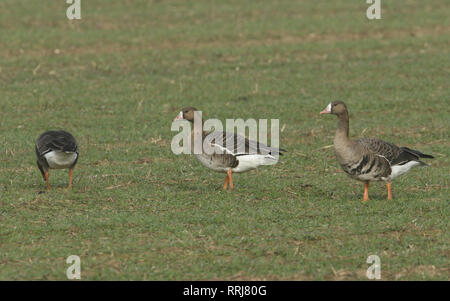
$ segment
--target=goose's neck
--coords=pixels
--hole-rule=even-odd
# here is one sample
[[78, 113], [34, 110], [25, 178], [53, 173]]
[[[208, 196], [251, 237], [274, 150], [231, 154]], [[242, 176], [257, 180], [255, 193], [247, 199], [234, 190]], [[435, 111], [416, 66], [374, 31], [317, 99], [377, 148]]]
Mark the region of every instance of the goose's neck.
[[[203, 146], [203, 138], [205, 134], [203, 125], [204, 123], [203, 119], [197, 124], [196, 122], [192, 122], [191, 125], [191, 149], [192, 153], [195, 153], [202, 150]], [[200, 139], [196, 142], [199, 143], [196, 148], [200, 148], [196, 150], [195, 147], [196, 139]]]
[[337, 128], [334, 140], [334, 144], [348, 143], [350, 142], [349, 133], [349, 119], [348, 112], [346, 112], [338, 116], [338, 128]]
[[193, 136], [195, 132], [204, 133], [204, 121], [202, 118], [201, 122], [191, 122], [191, 135]]

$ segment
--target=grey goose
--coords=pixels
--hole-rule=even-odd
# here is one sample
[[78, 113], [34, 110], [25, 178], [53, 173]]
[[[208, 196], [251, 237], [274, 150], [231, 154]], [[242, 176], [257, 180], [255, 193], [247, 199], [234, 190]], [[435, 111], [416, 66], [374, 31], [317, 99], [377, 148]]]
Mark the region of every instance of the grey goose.
[[388, 199], [392, 199], [391, 184], [391, 180], [407, 172], [412, 168], [416, 166], [426, 166], [427, 164], [419, 160], [422, 158], [434, 158], [433, 156], [425, 154], [417, 150], [411, 149], [407, 147], [399, 147], [391, 143], [375, 138], [364, 138], [356, 140], [349, 139], [349, 116], [347, 108], [344, 102], [340, 101], [333, 101], [319, 114], [335, 114], [338, 118], [338, 127], [335, 134], [334, 141], [334, 148], [337, 159], [343, 170], [351, 177], [357, 180], [364, 182], [364, 194], [363, 201], [369, 200], [368, 189], [370, 181], [385, 181], [388, 192]]
[[47, 184], [47, 189], [50, 190], [49, 175], [49, 169], [69, 169], [69, 183], [68, 188], [72, 188], [73, 169], [77, 163], [79, 155], [78, 145], [74, 137], [68, 132], [61, 130], [55, 131], [47, 131], [40, 135], [37, 140], [35, 145], [35, 149], [37, 160], [37, 165], [42, 174], [43, 177]]
[[[274, 156], [282, 155], [285, 149], [270, 147], [260, 142], [249, 140], [242, 136], [232, 133], [217, 131], [207, 132], [203, 130], [203, 118], [201, 121], [201, 128], [202, 146], [206, 140], [206, 145], [210, 146], [213, 152], [207, 152], [203, 151], [203, 145], [201, 152], [197, 154], [194, 153], [194, 132], [195, 126], [192, 126], [191, 133], [191, 151], [203, 165], [215, 171], [227, 173], [223, 189], [233, 189], [232, 173], [242, 173], [256, 168], [263, 165], [271, 165], [276, 164], [279, 160]], [[184, 119], [194, 124], [194, 112], [199, 111], [193, 107], [186, 107], [181, 110], [174, 120], [175, 121]]]

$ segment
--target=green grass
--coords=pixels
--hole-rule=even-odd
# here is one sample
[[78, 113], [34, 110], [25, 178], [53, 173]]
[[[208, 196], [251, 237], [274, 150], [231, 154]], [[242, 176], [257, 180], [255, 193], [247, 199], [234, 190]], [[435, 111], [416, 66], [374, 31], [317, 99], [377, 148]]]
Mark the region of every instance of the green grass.
[[[67, 21], [65, 1], [2, 0], [0, 4], [0, 182], [0, 280], [66, 279], [67, 256], [80, 255], [83, 280], [303, 280], [366, 279], [367, 257], [373, 254], [380, 256], [382, 280], [448, 280], [450, 275], [449, 256], [449, 205], [450, 21], [447, 0], [382, 1], [382, 20], [368, 21], [365, 12], [368, 6], [361, 0], [313, 1], [125, 1], [82, 1], [82, 21]], [[235, 190], [227, 193], [221, 190], [225, 176], [203, 168], [192, 156], [175, 156], [170, 149], [172, 119], [187, 104], [202, 109], [206, 118], [278, 118], [283, 129], [280, 146], [289, 150], [278, 165], [234, 176]], [[352, 137], [376, 137], [436, 155], [429, 168], [417, 169], [393, 182], [394, 201], [387, 201], [384, 185], [375, 182], [370, 189], [371, 201], [362, 204], [363, 185], [345, 176], [338, 166], [331, 147], [337, 118], [317, 114], [332, 100], [344, 99], [350, 111]], [[44, 130], [62, 128], [72, 132], [79, 142], [81, 154], [72, 191], [66, 191], [67, 171], [56, 171], [51, 174], [52, 192], [40, 193], [46, 187], [35, 164], [34, 141]]]

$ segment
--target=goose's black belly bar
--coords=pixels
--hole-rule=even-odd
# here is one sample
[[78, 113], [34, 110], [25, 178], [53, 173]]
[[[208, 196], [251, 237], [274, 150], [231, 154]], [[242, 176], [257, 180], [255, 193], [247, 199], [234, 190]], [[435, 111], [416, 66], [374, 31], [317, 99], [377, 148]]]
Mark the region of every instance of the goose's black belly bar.
[[375, 154], [365, 154], [359, 161], [355, 163], [345, 164], [341, 164], [342, 169], [351, 177], [358, 180], [363, 181], [375, 181], [386, 180], [390, 175], [392, 171], [389, 163], [385, 157]]

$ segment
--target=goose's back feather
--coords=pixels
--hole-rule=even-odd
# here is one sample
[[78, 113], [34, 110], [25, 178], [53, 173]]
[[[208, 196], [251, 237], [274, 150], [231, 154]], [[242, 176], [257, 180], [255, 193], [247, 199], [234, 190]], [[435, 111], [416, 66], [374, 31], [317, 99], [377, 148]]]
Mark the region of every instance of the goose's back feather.
[[257, 141], [250, 140], [242, 136], [233, 133], [218, 131], [214, 131], [209, 133], [204, 133], [204, 139], [207, 139], [213, 143], [225, 148], [227, 152], [235, 155], [242, 154], [247, 154], [278, 155], [282, 155], [286, 150], [278, 148], [268, 146], [264, 144]]
[[39, 136], [36, 142], [36, 153], [40, 156], [42, 156], [49, 152], [53, 151], [57, 151], [78, 153], [78, 146], [76, 141], [74, 137], [69, 133], [60, 129], [59, 131], [48, 131]]
[[355, 141], [356, 143], [361, 145], [369, 151], [376, 154], [384, 156], [389, 162], [391, 166], [398, 165], [402, 165], [408, 162], [413, 161], [418, 161], [422, 158], [434, 158], [433, 156], [425, 154], [417, 150], [414, 150], [407, 147], [399, 147], [396, 145], [379, 139], [373, 138], [363, 138]]
[[398, 158], [402, 150], [397, 146], [393, 144], [379, 139], [373, 138], [363, 138], [355, 141], [356, 143], [360, 145], [368, 152], [383, 156], [391, 164]]

